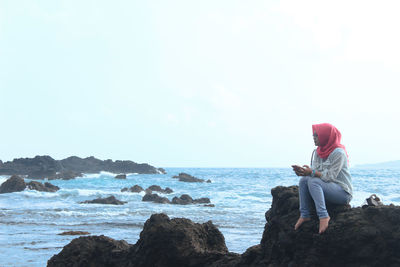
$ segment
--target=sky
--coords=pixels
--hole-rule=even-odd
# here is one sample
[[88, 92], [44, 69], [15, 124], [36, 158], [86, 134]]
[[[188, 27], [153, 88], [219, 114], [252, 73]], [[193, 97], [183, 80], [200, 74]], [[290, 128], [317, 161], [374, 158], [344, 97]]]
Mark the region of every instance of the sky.
[[292, 164], [308, 164], [314, 147], [311, 124], [330, 122], [342, 132], [342, 142], [347, 148], [351, 165], [400, 160], [400, 68], [399, 1], [272, 1], [202, 0], [102, 1], [0, 0], [0, 160], [7, 161], [15, 158], [47, 155], [60, 159], [73, 155], [82, 157], [93, 156], [102, 159], [121, 159], [150, 164], [159, 167], [288, 167]]

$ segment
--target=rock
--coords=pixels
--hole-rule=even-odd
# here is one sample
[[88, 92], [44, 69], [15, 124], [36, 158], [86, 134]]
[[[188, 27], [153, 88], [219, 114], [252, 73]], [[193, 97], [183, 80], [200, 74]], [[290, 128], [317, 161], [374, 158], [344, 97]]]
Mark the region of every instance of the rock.
[[103, 198], [97, 198], [97, 199], [80, 202], [80, 204], [107, 204], [118, 205], [122, 205], [128, 202], [124, 201], [121, 201], [117, 199], [113, 196], [109, 196], [111, 197]]
[[351, 208], [347, 205], [343, 206], [329, 206], [328, 211], [331, 218], [327, 232], [318, 235], [318, 218], [314, 216], [310, 222], [304, 223], [298, 231], [294, 231], [293, 227], [299, 216], [298, 205], [298, 186], [278, 187], [272, 189], [273, 202], [271, 208], [266, 214], [267, 221], [260, 246], [243, 254], [241, 260], [241, 266], [374, 266], [400, 266], [399, 246], [400, 242], [400, 206], [391, 206], [369, 207], [363, 210], [361, 207]]
[[179, 173], [179, 175], [178, 176], [174, 176], [171, 178], [176, 178], [180, 180], [178, 181], [187, 182], [205, 182], [205, 180], [197, 178], [186, 173]]
[[28, 189], [33, 190], [44, 192], [55, 192], [59, 190], [60, 188], [57, 186], [51, 184], [47, 182], [46, 182], [43, 184], [39, 182], [35, 181], [32, 181], [26, 184], [28, 188]]
[[209, 179], [205, 182], [207, 183], [211, 183], [211, 180]]
[[56, 173], [56, 175], [52, 177], [49, 177], [50, 180], [57, 179], [61, 179], [66, 180], [75, 179], [77, 177], [81, 177], [84, 175], [81, 173], [69, 170], [65, 170], [58, 173]]
[[0, 189], [0, 193], [7, 193], [24, 191], [26, 187], [26, 183], [25, 183], [24, 179], [16, 175], [13, 175], [7, 180], [3, 183], [1, 184]]
[[165, 197], [161, 197], [156, 194], [145, 194], [147, 195], [143, 196], [142, 201], [146, 201], [158, 203], [164, 204], [168, 204], [170, 203], [169, 199]]
[[91, 234], [89, 232], [81, 231], [66, 231], [58, 234], [59, 235], [87, 235]]
[[103, 236], [88, 236], [84, 237], [80, 237], [73, 240], [67, 245], [62, 250], [59, 254], [55, 255], [47, 262], [47, 266], [51, 267], [72, 266], [94, 266], [98, 267], [105, 266], [124, 266], [122, 259], [126, 261], [126, 256], [132, 246], [125, 241], [119, 241]]
[[116, 160], [118, 161], [106, 160], [102, 161], [93, 157], [81, 158], [74, 156], [61, 160], [56, 160], [48, 156], [37, 156], [33, 158], [22, 158], [0, 164], [0, 175], [26, 175], [32, 179], [42, 179], [46, 178], [53, 179], [71, 179], [81, 175], [83, 173], [100, 173], [101, 171], [105, 171], [115, 173], [129, 173], [152, 174], [158, 174], [160, 171], [156, 168], [147, 164], [139, 164], [132, 161], [126, 161]]
[[202, 206], [209, 207], [215, 207], [215, 205], [213, 204], [207, 204]]
[[240, 255], [228, 252], [223, 235], [213, 224], [211, 221], [201, 224], [195, 223], [190, 220], [182, 218], [170, 219], [166, 214], [153, 214], [145, 223], [139, 239], [135, 245], [130, 245], [123, 241], [118, 241], [102, 236], [98, 236], [80, 237], [71, 241], [59, 254], [53, 256], [48, 262], [48, 267], [61, 266], [120, 266], [145, 267], [208, 266], [212, 267], [221, 266], [232, 266], [239, 259]]
[[132, 186], [132, 187], [128, 189], [129, 188], [125, 188], [121, 189], [121, 192], [129, 191], [130, 192], [138, 193], [144, 191], [142, 187], [138, 185], [136, 185]]
[[174, 191], [168, 187], [167, 187], [164, 189], [163, 190], [160, 186], [156, 185], [153, 185], [149, 187], [144, 191], [148, 194], [150, 194], [154, 191], [163, 193], [168, 194], [172, 193]]
[[313, 217], [311, 221], [304, 223], [299, 230], [294, 231], [294, 224], [299, 216], [298, 205], [298, 186], [278, 187], [272, 189], [273, 202], [271, 208], [266, 214], [267, 221], [260, 244], [250, 247], [241, 255], [227, 252], [223, 235], [210, 221], [201, 225], [184, 218], [169, 219], [166, 214], [154, 214], [147, 220], [136, 244], [130, 247], [126, 245], [121, 249], [117, 249], [119, 255], [109, 254], [116, 250], [115, 242], [122, 242], [104, 237], [82, 237], [75, 239], [62, 250], [59, 254], [52, 257], [47, 266], [156, 266], [208, 266], [213, 267], [222, 266], [226, 267], [289, 266], [400, 266], [400, 206], [388, 206], [368, 207], [364, 209], [360, 207], [352, 208], [348, 206], [329, 206], [328, 211], [331, 217], [329, 227], [325, 233], [318, 235], [318, 218]]
[[126, 179], [126, 174], [118, 174], [120, 175], [116, 175], [115, 178], [118, 179]]
[[171, 203], [174, 204], [184, 205], [191, 204], [208, 203], [210, 203], [210, 199], [208, 198], [192, 199], [192, 197], [186, 194], [184, 194], [179, 197], [180, 198], [176, 197], [173, 198]]
[[156, 169], [158, 170], [160, 174], [166, 174], [168, 173], [164, 170], [166, 169], [161, 168]]

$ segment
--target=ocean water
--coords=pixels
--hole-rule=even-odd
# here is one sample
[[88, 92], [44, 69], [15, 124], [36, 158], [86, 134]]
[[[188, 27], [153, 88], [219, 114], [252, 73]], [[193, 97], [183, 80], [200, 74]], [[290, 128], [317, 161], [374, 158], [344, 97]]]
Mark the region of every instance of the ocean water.
[[[132, 244], [136, 242], [146, 220], [154, 213], [166, 213], [170, 218], [181, 217], [189, 218], [195, 222], [201, 223], [211, 220], [224, 235], [228, 249], [233, 252], [242, 253], [249, 247], [260, 243], [265, 223], [265, 212], [271, 207], [272, 197], [270, 193], [272, 188], [279, 185], [288, 186], [297, 184], [299, 178], [288, 168], [166, 168], [167, 175], [149, 175], [129, 174], [126, 180], [115, 179], [112, 173], [89, 174], [84, 177], [71, 180], [52, 180], [51, 183], [61, 188], [57, 193], [49, 193], [26, 190], [22, 192], [0, 194], [0, 266], [45, 266], [50, 257], [60, 252], [62, 248], [77, 236], [62, 236], [57, 234], [66, 231], [86, 231], [94, 235], [105, 235], [118, 240], [123, 239]], [[369, 194], [376, 193], [387, 204], [400, 205], [400, 170], [374, 170], [350, 169], [353, 178], [354, 194], [351, 206], [361, 206]], [[171, 199], [182, 194], [188, 194], [195, 198], [208, 197], [216, 207], [207, 207], [200, 205], [179, 205], [159, 204], [141, 201], [144, 193], [119, 192], [124, 187], [130, 187], [136, 184], [141, 185], [144, 189], [152, 185], [159, 185], [163, 188], [169, 187], [175, 191], [169, 195], [159, 194]], [[91, 204], [78, 204], [82, 201], [111, 195], [128, 203], [122, 206]], [[213, 183], [185, 183], [171, 177], [181, 172], [185, 172], [205, 180], [210, 179]], [[8, 177], [0, 177], [0, 183], [4, 182]]]

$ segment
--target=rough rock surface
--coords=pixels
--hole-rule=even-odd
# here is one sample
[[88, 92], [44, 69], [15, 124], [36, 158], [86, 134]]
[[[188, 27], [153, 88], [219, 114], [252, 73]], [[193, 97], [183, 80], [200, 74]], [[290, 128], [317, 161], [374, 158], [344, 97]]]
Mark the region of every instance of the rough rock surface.
[[0, 193], [4, 193], [19, 192], [25, 190], [26, 186], [24, 179], [16, 175], [13, 175], [7, 180], [1, 184], [0, 189]]
[[128, 202], [124, 201], [121, 201], [115, 198], [115, 196], [109, 196], [111, 197], [103, 198], [98, 198], [93, 200], [89, 200], [81, 202], [79, 203], [82, 204], [105, 204], [118, 205], [122, 205]]
[[63, 249], [59, 254], [55, 255], [48, 261], [47, 266], [55, 266], [59, 267], [66, 266], [94, 267], [111, 266], [128, 266], [126, 265], [120, 265], [122, 258], [126, 260], [126, 255], [131, 247], [126, 241], [119, 241], [103, 236], [94, 236], [80, 237], [73, 240], [67, 245]]
[[34, 190], [44, 192], [55, 192], [59, 190], [60, 188], [57, 186], [51, 184], [47, 182], [46, 182], [43, 184], [39, 182], [36, 181], [32, 181], [26, 184], [26, 185], [30, 190]]
[[63, 170], [63, 171], [56, 173], [56, 175], [47, 178], [51, 180], [55, 179], [59, 179], [68, 180], [73, 179], [77, 177], [82, 177], [83, 175], [82, 173], [69, 170]]
[[195, 223], [187, 219], [181, 218], [170, 219], [166, 214], [154, 214], [147, 220], [141, 233], [140, 238], [135, 245], [131, 246], [123, 241], [118, 241], [102, 236], [80, 237], [72, 241], [58, 254], [53, 256], [48, 262], [48, 267], [57, 266], [120, 266], [143, 267], [172, 267], [185, 266], [189, 267], [212, 266], [232, 266], [233, 262], [237, 261], [240, 256], [234, 253], [229, 253], [225, 244], [224, 237], [218, 229], [213, 225], [211, 221], [201, 224]]
[[125, 192], [127, 191], [137, 193], [144, 191], [144, 190], [141, 186], [137, 185], [135, 185], [130, 188], [125, 188], [121, 189], [121, 192]]
[[126, 174], [118, 174], [120, 175], [116, 175], [115, 178], [118, 179], [126, 179], [127, 175], [126, 177]]
[[[174, 178], [179, 179], [179, 181], [186, 182], [205, 182], [205, 180], [204, 179], [200, 179], [186, 173], [180, 173], [178, 174], [180, 175], [171, 177]], [[207, 183], [209, 181], [208, 179]]]
[[100, 160], [93, 157], [81, 158], [74, 156], [61, 160], [55, 160], [49, 156], [37, 156], [33, 158], [20, 158], [0, 164], [0, 175], [27, 175], [28, 178], [39, 179], [47, 178], [52, 179], [70, 179], [69, 177], [83, 173], [97, 173], [104, 171], [115, 173], [129, 173], [152, 174], [158, 174], [159, 170], [156, 168], [147, 164], [139, 164], [132, 161], [123, 161], [119, 160], [115, 161], [110, 160]]
[[[294, 231], [294, 225], [299, 215], [298, 206], [298, 186], [278, 187], [272, 189], [273, 202], [270, 209], [266, 214], [267, 221], [260, 244], [249, 248], [241, 255], [228, 252], [225, 245], [224, 238], [217, 228], [210, 222], [203, 224], [197, 224], [185, 219], [179, 218], [170, 220], [165, 214], [155, 214], [146, 222], [137, 243], [128, 249], [120, 249], [118, 258], [110, 254], [114, 251], [112, 246], [109, 248], [101, 247], [105, 241], [87, 237], [80, 237], [78, 242], [76, 238], [58, 254], [52, 257], [48, 266], [67, 266], [65, 265], [55, 265], [54, 262], [63, 262], [73, 266], [212, 266], [233, 266], [237, 267], [252, 266], [392, 266], [400, 266], [400, 206], [385, 206], [361, 208], [351, 208], [347, 206], [332, 206], [327, 208], [331, 218], [329, 227], [325, 233], [318, 235], [318, 219], [314, 217], [311, 221], [304, 223], [299, 230]], [[118, 241], [108, 239], [108, 244], [113, 244]], [[105, 251], [94, 250], [93, 247], [100, 247]], [[92, 245], [78, 245], [92, 242]]]
[[59, 235], [87, 235], [91, 234], [89, 232], [81, 231], [66, 231], [58, 234]]
[[161, 197], [157, 195], [159, 194], [145, 194], [147, 195], [143, 196], [142, 201], [155, 202], [155, 203], [168, 204], [170, 203], [169, 199], [165, 197]]

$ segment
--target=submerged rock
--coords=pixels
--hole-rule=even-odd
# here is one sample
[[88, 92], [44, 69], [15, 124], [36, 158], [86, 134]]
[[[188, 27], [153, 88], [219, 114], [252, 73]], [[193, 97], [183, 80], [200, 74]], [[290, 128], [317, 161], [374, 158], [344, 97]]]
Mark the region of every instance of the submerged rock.
[[[178, 174], [180, 175], [171, 177], [174, 178], [179, 179], [179, 181], [186, 182], [205, 182], [205, 180], [204, 179], [200, 179], [186, 173], [180, 173]], [[209, 179], [207, 182], [209, 181], [211, 182]]]
[[151, 185], [153, 186], [148, 187], [145, 191], [150, 194], [154, 191], [167, 194], [173, 193], [173, 190], [168, 187], [167, 187], [164, 189], [163, 190], [160, 186], [156, 185]]
[[115, 178], [118, 179], [126, 179], [126, 174], [118, 174], [120, 175], [116, 175]]
[[98, 198], [93, 200], [89, 200], [81, 202], [79, 203], [82, 204], [105, 204], [118, 205], [122, 205], [128, 202], [124, 201], [121, 201], [117, 199], [112, 195], [112, 196], [105, 198]]
[[135, 185], [130, 188], [125, 188], [121, 189], [121, 192], [125, 192], [127, 191], [137, 193], [144, 191], [144, 190], [141, 186], [137, 185]]
[[169, 199], [165, 197], [161, 197], [157, 195], [159, 194], [145, 194], [147, 195], [143, 196], [142, 201], [155, 202], [155, 203], [168, 204], [170, 203]]
[[58, 234], [59, 235], [87, 235], [91, 234], [89, 232], [81, 231], [66, 231]]
[[27, 186], [30, 190], [34, 190], [44, 192], [55, 192], [59, 190], [60, 188], [57, 186], [53, 185], [50, 183], [46, 182], [43, 184], [39, 182], [35, 181], [32, 181], [26, 184]]
[[24, 191], [26, 187], [26, 183], [25, 183], [24, 179], [16, 175], [13, 175], [7, 180], [1, 184], [0, 189], [0, 193], [7, 193]]

